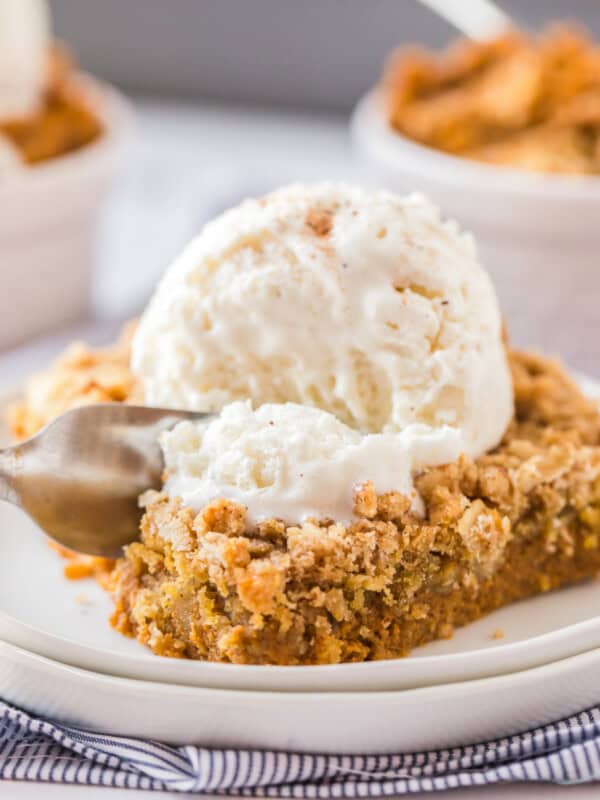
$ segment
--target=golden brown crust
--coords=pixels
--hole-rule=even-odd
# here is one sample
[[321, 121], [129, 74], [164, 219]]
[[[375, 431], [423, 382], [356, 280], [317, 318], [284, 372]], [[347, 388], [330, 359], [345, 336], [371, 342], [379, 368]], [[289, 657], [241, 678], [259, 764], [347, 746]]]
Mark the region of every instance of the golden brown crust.
[[421, 143], [447, 152], [497, 164], [510, 165], [543, 172], [600, 173], [600, 49], [580, 30], [562, 25], [553, 27], [535, 40], [515, 31], [484, 44], [462, 41], [440, 54], [415, 49], [400, 51], [391, 58], [383, 80], [391, 124], [400, 132]]
[[49, 60], [47, 89], [40, 110], [33, 115], [26, 118], [0, 122], [0, 134], [8, 138], [19, 152], [26, 163], [33, 164], [48, 160], [79, 149], [96, 140], [102, 133], [102, 125], [85, 91], [75, 77], [70, 59], [64, 49], [55, 47]]

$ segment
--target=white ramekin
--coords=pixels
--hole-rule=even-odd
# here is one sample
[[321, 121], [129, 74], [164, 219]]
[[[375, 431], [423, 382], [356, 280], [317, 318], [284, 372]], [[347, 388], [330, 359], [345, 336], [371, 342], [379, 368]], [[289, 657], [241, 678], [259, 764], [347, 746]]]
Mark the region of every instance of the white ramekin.
[[121, 146], [132, 117], [129, 102], [113, 88], [82, 74], [77, 78], [104, 125], [104, 133], [97, 141], [75, 152], [3, 176], [0, 186], [0, 347], [8, 346], [81, 317], [88, 307], [93, 241], [101, 205], [115, 171]]
[[545, 175], [516, 169], [483, 164], [445, 154], [412, 142], [393, 130], [387, 122], [383, 98], [379, 92], [373, 90], [359, 102], [352, 119], [353, 139], [371, 178], [379, 184], [401, 192], [420, 191], [431, 197], [447, 215], [475, 234], [482, 260], [492, 275], [509, 328], [512, 340], [521, 345], [532, 346], [559, 353], [573, 365], [594, 374], [600, 371], [597, 343], [600, 339], [600, 177]]

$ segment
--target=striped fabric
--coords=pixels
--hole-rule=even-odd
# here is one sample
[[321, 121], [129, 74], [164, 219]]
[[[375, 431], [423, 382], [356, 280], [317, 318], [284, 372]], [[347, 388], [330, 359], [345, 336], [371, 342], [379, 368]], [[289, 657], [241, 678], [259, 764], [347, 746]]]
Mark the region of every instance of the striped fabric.
[[350, 756], [261, 751], [224, 750], [192, 747], [170, 747], [159, 743], [98, 734], [33, 717], [0, 701], [0, 779], [189, 792], [217, 792], [228, 795], [283, 798], [344, 798], [392, 796], [506, 782], [531, 782], [580, 783], [600, 780], [600, 708], [594, 708], [562, 721], [512, 737], [475, 745], [430, 752], [372, 756]]

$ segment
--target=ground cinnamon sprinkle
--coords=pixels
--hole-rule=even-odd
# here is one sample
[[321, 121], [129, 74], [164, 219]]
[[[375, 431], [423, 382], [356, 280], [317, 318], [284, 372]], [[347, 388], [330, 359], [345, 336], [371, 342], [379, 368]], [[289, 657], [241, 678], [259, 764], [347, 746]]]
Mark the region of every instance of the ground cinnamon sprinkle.
[[333, 211], [326, 209], [311, 209], [306, 216], [305, 223], [317, 237], [325, 237], [330, 234], [333, 226]]

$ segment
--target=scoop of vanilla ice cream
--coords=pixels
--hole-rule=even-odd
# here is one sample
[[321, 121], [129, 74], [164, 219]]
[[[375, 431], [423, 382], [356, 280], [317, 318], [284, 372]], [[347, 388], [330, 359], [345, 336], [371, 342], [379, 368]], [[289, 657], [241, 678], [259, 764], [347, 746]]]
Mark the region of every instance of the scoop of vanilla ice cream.
[[454, 224], [441, 221], [437, 210], [420, 195], [403, 198], [381, 191], [370, 191], [341, 185], [289, 186], [261, 199], [249, 200], [210, 223], [169, 269], [142, 318], [133, 343], [132, 368], [142, 382], [147, 403], [201, 410], [218, 410], [231, 401], [248, 398], [255, 404], [292, 402], [328, 411], [347, 425], [362, 432], [398, 432], [416, 423], [434, 429], [446, 426], [460, 431], [463, 451], [475, 457], [498, 443], [512, 416], [513, 392], [501, 336], [501, 319], [493, 287], [479, 263], [471, 236], [460, 233]]
[[218, 417], [207, 423], [182, 422], [161, 437], [168, 478], [164, 488], [169, 495], [181, 497], [185, 505], [199, 511], [213, 499], [223, 497], [247, 506], [247, 522], [253, 524], [269, 517], [298, 522], [312, 517], [347, 522], [351, 521], [354, 488], [370, 479], [379, 491], [398, 491], [412, 498], [418, 511], [418, 500], [413, 489], [412, 472], [431, 463], [444, 463], [458, 458], [462, 444], [459, 431], [445, 427], [437, 430], [416, 424], [395, 434], [362, 434], [325, 411], [292, 403], [266, 404], [253, 411], [250, 401], [238, 401], [226, 406]]
[[0, 0], [0, 120], [24, 117], [34, 113], [38, 108], [45, 88], [48, 51], [51, 39], [49, 10], [46, 0]]

